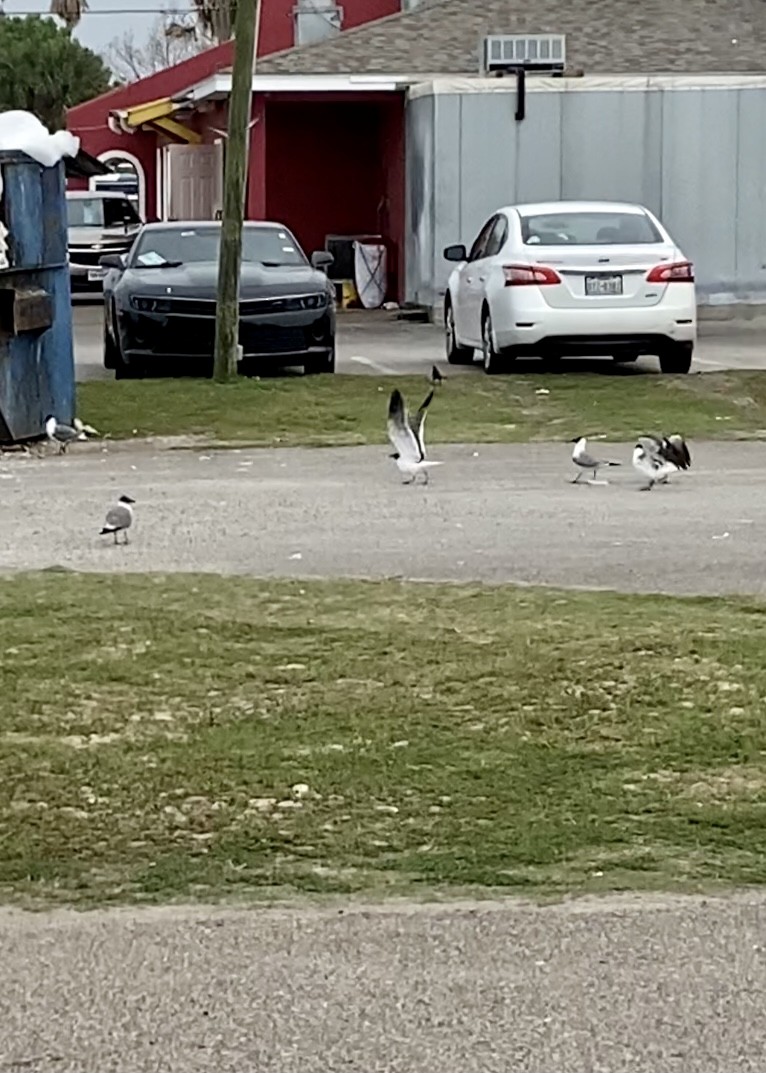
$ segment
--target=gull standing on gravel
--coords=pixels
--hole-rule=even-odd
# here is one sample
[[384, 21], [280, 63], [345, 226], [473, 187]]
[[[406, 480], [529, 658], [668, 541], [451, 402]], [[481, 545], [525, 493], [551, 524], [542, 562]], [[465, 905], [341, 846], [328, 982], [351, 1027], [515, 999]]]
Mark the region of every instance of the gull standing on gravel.
[[422, 474], [424, 484], [428, 483], [428, 469], [443, 463], [426, 460], [424, 436], [424, 426], [428, 408], [433, 398], [433, 388], [418, 410], [414, 418], [410, 418], [403, 396], [398, 389], [394, 389], [390, 397], [387, 424], [387, 433], [394, 450], [390, 457], [396, 461], [398, 469], [406, 477], [403, 483], [414, 484], [418, 474]]
[[[682, 468], [688, 468], [690, 461], [686, 462], [684, 454], [677, 448], [671, 450], [672, 456], [678, 458], [682, 465], [667, 456], [663, 444], [670, 441], [647, 435], [639, 437], [633, 451], [632, 463], [637, 472], [645, 478], [647, 483], [641, 486], [640, 490], [650, 490], [658, 483], [666, 483], [670, 475]], [[685, 455], [689, 455], [684, 443]]]
[[78, 441], [83, 441], [87, 439], [86, 433], [82, 430], [78, 430], [68, 425], [59, 423], [53, 415], [48, 415], [45, 421], [45, 431], [49, 442], [54, 443], [58, 446], [60, 454], [66, 451], [71, 442]]
[[579, 483], [583, 471], [592, 471], [594, 477], [586, 483], [596, 483], [607, 484], [607, 481], [596, 482], [597, 471], [602, 467], [608, 467], [621, 466], [619, 462], [595, 458], [588, 450], [587, 440], [585, 436], [573, 437], [570, 442], [574, 444], [572, 455], [572, 460], [578, 471], [571, 483]]
[[119, 543], [118, 536], [120, 532], [124, 533], [124, 544], [129, 543], [127, 531], [132, 525], [134, 513], [132, 505], [136, 503], [134, 499], [126, 495], [122, 495], [115, 506], [111, 507], [107, 513], [104, 524], [99, 535], [113, 534], [115, 545]]

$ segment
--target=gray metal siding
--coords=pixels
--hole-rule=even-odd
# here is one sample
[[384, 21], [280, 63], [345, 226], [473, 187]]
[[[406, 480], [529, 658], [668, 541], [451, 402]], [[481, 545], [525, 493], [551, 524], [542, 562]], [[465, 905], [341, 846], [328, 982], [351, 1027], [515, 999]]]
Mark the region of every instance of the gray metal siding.
[[[407, 264], [407, 299], [427, 305], [439, 305], [450, 270], [440, 251], [451, 242], [470, 244], [490, 212], [507, 203], [560, 199], [608, 199], [641, 202], [657, 214], [695, 265], [701, 302], [766, 302], [766, 89], [703, 87], [682, 89], [534, 92], [527, 94], [527, 119], [515, 122], [515, 92], [460, 93], [418, 97], [408, 103], [408, 182], [413, 185], [418, 159], [427, 157], [433, 170], [433, 226], [410, 234]], [[424, 277], [427, 262], [434, 264], [430, 280]]]
[[410, 101], [406, 113], [406, 171], [405, 248], [406, 286], [412, 301], [425, 305], [431, 305], [435, 279], [434, 234], [434, 155], [433, 150], [435, 97], [429, 96]]

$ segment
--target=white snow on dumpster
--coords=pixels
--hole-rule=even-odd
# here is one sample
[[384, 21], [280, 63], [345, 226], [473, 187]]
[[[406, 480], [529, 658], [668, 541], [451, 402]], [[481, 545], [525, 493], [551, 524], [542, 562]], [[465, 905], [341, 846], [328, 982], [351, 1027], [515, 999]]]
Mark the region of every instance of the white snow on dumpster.
[[0, 150], [9, 150], [22, 151], [44, 167], [50, 167], [59, 163], [64, 156], [75, 157], [80, 150], [80, 139], [64, 129], [51, 134], [42, 122], [31, 113], [20, 110], [11, 110], [0, 113]]

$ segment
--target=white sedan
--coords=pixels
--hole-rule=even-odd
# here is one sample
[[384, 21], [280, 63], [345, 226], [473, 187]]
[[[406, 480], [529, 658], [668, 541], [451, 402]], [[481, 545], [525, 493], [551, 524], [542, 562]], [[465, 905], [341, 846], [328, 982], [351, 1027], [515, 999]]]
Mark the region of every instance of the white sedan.
[[552, 363], [565, 356], [610, 356], [617, 362], [630, 362], [645, 354], [657, 355], [663, 373], [689, 373], [696, 336], [696, 299], [693, 267], [656, 217], [643, 206], [610, 202], [568, 202], [517, 205], [499, 209], [484, 225], [469, 251], [462, 245], [447, 246], [444, 258], [459, 263], [450, 276], [445, 296], [445, 324], [448, 361], [453, 364], [471, 364], [475, 349], [481, 350], [486, 373], [503, 372], [516, 356], [538, 356]]

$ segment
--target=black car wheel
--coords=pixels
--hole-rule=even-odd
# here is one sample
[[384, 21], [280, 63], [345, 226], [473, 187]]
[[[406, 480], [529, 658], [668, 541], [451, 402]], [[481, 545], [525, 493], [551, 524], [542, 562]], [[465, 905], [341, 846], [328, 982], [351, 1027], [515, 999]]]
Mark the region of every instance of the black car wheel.
[[661, 372], [665, 374], [689, 374], [693, 355], [693, 344], [688, 342], [670, 342], [663, 347], [659, 355], [659, 361]]
[[144, 377], [144, 370], [143, 366], [136, 363], [126, 363], [121, 359], [115, 370], [115, 379], [119, 380], [134, 379], [139, 379]]
[[488, 309], [485, 308], [482, 319], [482, 347], [483, 365], [485, 373], [489, 375], [496, 375], [507, 371], [508, 366], [513, 359], [512, 353], [507, 350], [498, 350], [495, 345], [491, 317]]
[[335, 348], [334, 343], [330, 350], [324, 356], [313, 358], [304, 364], [304, 375], [309, 375], [330, 374], [335, 372]]
[[118, 348], [107, 326], [105, 317], [103, 333], [103, 364], [105, 369], [110, 370], [115, 370], [121, 359]]
[[445, 308], [445, 325], [446, 357], [449, 364], [458, 365], [471, 365], [474, 360], [474, 348], [464, 346], [458, 343], [456, 334], [454, 314], [451, 303], [448, 298]]

